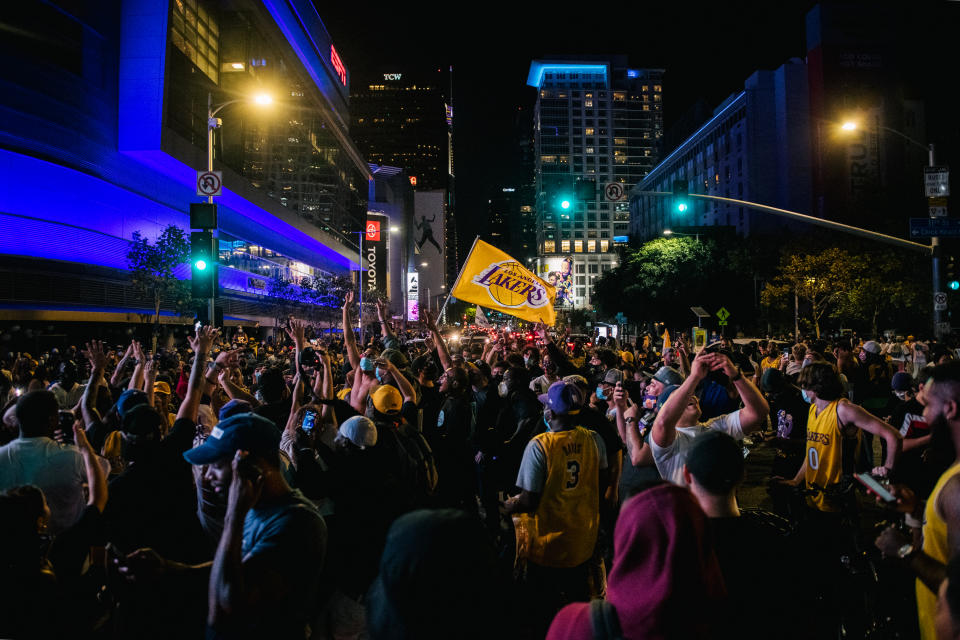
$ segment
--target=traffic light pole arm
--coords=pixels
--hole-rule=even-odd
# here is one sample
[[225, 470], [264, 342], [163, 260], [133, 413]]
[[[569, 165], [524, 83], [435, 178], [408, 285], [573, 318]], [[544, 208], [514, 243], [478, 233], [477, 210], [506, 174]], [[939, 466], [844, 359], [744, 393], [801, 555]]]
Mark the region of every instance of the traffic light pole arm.
[[[688, 198], [693, 198], [720, 201], [801, 221], [810, 224], [815, 225], [884, 243], [923, 252], [930, 256], [932, 252], [931, 246], [860, 228], [791, 211], [747, 201], [724, 197], [699, 194], [688, 194]], [[635, 191], [630, 194], [653, 196], [673, 197], [673, 192], [647, 191]]]

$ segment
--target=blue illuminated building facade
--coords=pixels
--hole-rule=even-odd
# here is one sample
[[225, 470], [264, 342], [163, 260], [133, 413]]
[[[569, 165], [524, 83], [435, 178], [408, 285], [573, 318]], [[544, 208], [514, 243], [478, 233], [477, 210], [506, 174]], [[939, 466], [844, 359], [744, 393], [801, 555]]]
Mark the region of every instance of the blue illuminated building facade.
[[[593, 280], [616, 265], [615, 237], [626, 236], [629, 217], [626, 198], [616, 200], [607, 195], [606, 185], [618, 182], [624, 194], [641, 181], [657, 162], [663, 122], [663, 70], [630, 68], [626, 56], [593, 57], [585, 56], [573, 57], [553, 56], [531, 62], [527, 83], [538, 91], [533, 120], [536, 190], [536, 236], [538, 273], [547, 280], [561, 271], [573, 281], [563, 291], [561, 306], [589, 307]], [[578, 178], [596, 180], [595, 198], [575, 202], [569, 212], [552, 211], [547, 207], [545, 185], [558, 178], [569, 183]]]
[[[237, 100], [218, 114], [224, 122], [214, 137], [214, 168], [223, 172], [223, 195], [218, 197], [221, 305], [229, 323], [263, 320], [262, 304], [270, 279], [343, 274], [358, 268], [357, 232], [362, 228], [371, 173], [349, 136], [349, 74], [310, 0], [134, 0], [85, 3], [83, 15], [71, 14], [77, 3], [38, 2], [19, 30], [0, 45], [8, 62], [0, 76], [0, 319], [132, 320], [147, 307], [128, 287], [125, 271], [129, 239], [135, 230], [152, 239], [169, 224], [189, 229], [189, 203], [204, 200], [195, 193], [196, 170], [207, 168], [207, 95], [215, 105]], [[275, 102], [260, 112], [248, 100], [256, 92], [269, 92]]]
[[734, 228], [738, 234], [773, 233], [796, 228], [797, 224], [769, 214], [759, 213], [734, 204], [692, 198], [689, 209], [682, 213], [672, 210], [670, 198], [642, 195], [642, 191], [672, 192], [674, 180], [686, 181], [689, 194], [705, 194], [761, 203], [803, 213], [809, 213], [811, 198], [810, 124], [806, 63], [798, 59], [792, 59], [774, 71], [757, 71], [746, 80], [744, 90], [729, 96], [714, 112], [712, 117], [674, 149], [668, 149], [666, 156], [629, 195], [630, 237], [640, 241], [656, 238], [672, 227], [724, 226]]

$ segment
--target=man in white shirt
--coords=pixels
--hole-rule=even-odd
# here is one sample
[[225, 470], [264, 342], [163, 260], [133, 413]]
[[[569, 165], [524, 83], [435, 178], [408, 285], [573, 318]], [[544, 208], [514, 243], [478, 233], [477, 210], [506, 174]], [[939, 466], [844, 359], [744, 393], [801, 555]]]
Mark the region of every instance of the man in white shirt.
[[56, 397], [60, 409], [67, 410], [72, 410], [79, 402], [83, 395], [86, 385], [77, 383], [78, 374], [77, 365], [73, 362], [68, 360], [62, 363], [59, 370], [58, 381], [51, 385], [49, 389]]
[[[721, 353], [709, 353], [702, 351], [692, 362], [690, 375], [678, 386], [673, 388], [656, 417], [651, 432], [650, 445], [654, 460], [661, 477], [684, 487], [683, 467], [687, 456], [697, 436], [712, 429], [719, 430], [738, 440], [765, 424], [769, 413], [769, 406], [756, 386], [735, 367], [729, 357]], [[743, 408], [732, 413], [718, 416], [705, 423], [699, 423], [701, 412], [695, 392], [698, 385], [712, 371], [722, 371], [735, 386], [743, 403]]]
[[49, 527], [51, 533], [57, 533], [76, 522], [86, 506], [82, 485], [86, 477], [86, 470], [82, 456], [76, 446], [59, 444], [51, 438], [58, 423], [59, 409], [56, 398], [51, 391], [34, 391], [24, 395], [18, 400], [15, 411], [20, 430], [20, 437], [0, 448], [0, 491], [29, 484], [42, 488], [51, 512]]

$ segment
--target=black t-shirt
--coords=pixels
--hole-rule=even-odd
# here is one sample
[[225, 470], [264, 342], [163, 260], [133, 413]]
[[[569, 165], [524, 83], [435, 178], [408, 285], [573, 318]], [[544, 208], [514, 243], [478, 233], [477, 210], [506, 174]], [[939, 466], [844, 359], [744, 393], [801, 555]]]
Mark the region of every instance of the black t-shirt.
[[103, 515], [108, 539], [122, 551], [128, 553], [140, 547], [152, 547], [166, 558], [187, 562], [197, 562], [209, 559], [209, 551], [196, 515], [197, 501], [191, 466], [181, 454], [192, 447], [196, 424], [191, 420], [183, 418], [175, 421], [170, 433], [160, 442], [153, 458], [130, 464], [125, 471], [109, 482], [109, 498]]
[[437, 419], [443, 404], [443, 397], [439, 391], [439, 387], [435, 386], [421, 386], [420, 391], [420, 402], [419, 406], [422, 412], [422, 430], [426, 437], [431, 440], [436, 436], [437, 424]]
[[623, 445], [615, 426], [604, 414], [590, 406], [585, 405], [580, 412], [578, 421], [580, 426], [597, 433], [603, 441], [607, 452], [608, 460], [612, 460], [616, 453], [622, 449]]
[[798, 546], [793, 538], [787, 534], [789, 523], [773, 513], [742, 509], [740, 517], [710, 518], [710, 523], [714, 541], [714, 548], [728, 592], [728, 608], [733, 620], [739, 620], [738, 630], [743, 638], [796, 637], [802, 635], [797, 621], [809, 613], [795, 601], [801, 589], [802, 571]]
[[437, 419], [437, 432], [439, 436], [438, 449], [448, 455], [467, 453], [472, 453], [475, 433], [474, 410], [467, 394], [460, 395], [447, 395]]

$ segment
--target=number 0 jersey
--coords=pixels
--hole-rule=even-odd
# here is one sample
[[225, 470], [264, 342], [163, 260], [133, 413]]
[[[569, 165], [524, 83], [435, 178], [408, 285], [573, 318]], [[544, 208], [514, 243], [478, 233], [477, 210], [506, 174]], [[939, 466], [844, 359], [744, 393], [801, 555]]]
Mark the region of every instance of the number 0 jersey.
[[541, 446], [545, 458], [546, 470], [540, 502], [530, 524], [531, 537], [528, 555], [529, 560], [543, 566], [566, 568], [577, 566], [587, 561], [593, 553], [596, 542], [599, 522], [599, 487], [600, 453], [593, 433], [580, 426], [570, 430], [543, 433], [535, 437], [528, 446]]
[[[842, 432], [838, 415], [839, 400], [835, 400], [826, 406], [818, 415], [815, 404], [810, 405], [807, 424], [807, 444], [805, 481], [808, 489], [814, 483], [823, 488], [839, 483], [845, 472], [853, 473], [853, 460], [859, 447], [861, 434], [858, 428], [854, 437], [845, 437]], [[808, 498], [808, 503], [819, 510], [830, 512], [840, 511], [840, 507], [833, 502], [822, 492]]]

